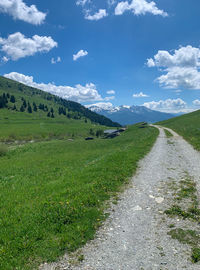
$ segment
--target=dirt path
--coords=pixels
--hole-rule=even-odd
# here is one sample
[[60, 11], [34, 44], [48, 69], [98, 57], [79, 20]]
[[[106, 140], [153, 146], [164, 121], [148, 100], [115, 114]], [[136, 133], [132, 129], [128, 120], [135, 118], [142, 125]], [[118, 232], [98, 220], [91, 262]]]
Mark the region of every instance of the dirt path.
[[84, 259], [83, 261], [76, 264], [75, 262], [70, 263], [70, 260], [67, 255], [60, 261], [51, 265], [45, 264], [39, 269], [44, 270], [68, 269], [107, 270], [176, 270], [188, 269], [186, 270], [200, 269], [200, 263], [193, 264], [191, 261], [191, 246], [187, 244], [182, 244], [177, 240], [172, 238], [168, 233], [171, 229], [172, 225], [181, 228], [188, 229], [195, 228], [198, 230], [199, 225], [190, 220], [184, 220], [178, 217], [170, 218], [163, 212], [172, 205], [174, 199], [172, 195], [177, 188], [172, 189], [172, 185], [179, 185], [180, 181], [188, 177], [197, 183], [197, 190], [200, 191], [200, 153], [196, 151], [186, 142], [182, 138], [172, 131], [174, 137], [166, 138], [163, 128], [160, 128], [160, 134], [152, 150], [141, 162], [137, 173], [132, 179], [132, 186], [122, 194], [117, 205], [113, 205], [110, 211], [110, 216], [104, 225], [97, 234], [96, 239], [87, 244], [84, 248], [79, 251], [79, 260]]

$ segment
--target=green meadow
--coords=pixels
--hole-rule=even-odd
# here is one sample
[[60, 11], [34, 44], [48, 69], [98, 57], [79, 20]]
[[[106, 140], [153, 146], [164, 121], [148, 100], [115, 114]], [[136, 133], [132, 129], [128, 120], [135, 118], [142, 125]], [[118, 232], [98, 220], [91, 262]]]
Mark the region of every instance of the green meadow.
[[192, 144], [194, 148], [200, 151], [200, 110], [194, 112], [177, 117], [164, 121], [156, 123], [158, 124], [172, 129], [179, 134], [190, 143]]
[[[37, 269], [42, 262], [55, 260], [65, 252], [71, 252], [82, 246], [89, 240], [93, 238], [97, 229], [101, 224], [105, 217], [104, 211], [108, 200], [114, 197], [127, 182], [136, 170], [138, 161], [150, 150], [158, 135], [158, 130], [152, 127], [140, 128], [138, 124], [130, 127], [120, 136], [114, 139], [96, 139], [92, 141], [86, 141], [79, 136], [73, 140], [51, 140], [10, 147], [7, 153], [0, 157], [0, 229], [0, 270], [29, 270]], [[8, 130], [12, 130], [15, 135], [15, 129], [12, 125], [8, 128], [4, 122], [4, 129], [1, 121], [1, 136], [6, 138]], [[30, 123], [26, 123], [27, 131]], [[44, 128], [48, 130], [48, 122]]]
[[94, 133], [98, 130], [103, 129], [107, 127], [92, 123], [88, 119], [86, 124], [84, 119], [76, 120], [72, 119], [68, 119], [64, 116], [60, 116], [55, 118], [47, 118], [42, 112], [41, 114], [37, 113], [27, 114], [29, 113], [22, 113], [10, 110], [4, 109], [0, 109], [0, 141], [4, 142], [25, 141], [29, 141], [33, 140], [36, 141], [54, 139], [59, 139], [79, 137], [88, 136], [90, 135], [90, 130], [92, 129]]

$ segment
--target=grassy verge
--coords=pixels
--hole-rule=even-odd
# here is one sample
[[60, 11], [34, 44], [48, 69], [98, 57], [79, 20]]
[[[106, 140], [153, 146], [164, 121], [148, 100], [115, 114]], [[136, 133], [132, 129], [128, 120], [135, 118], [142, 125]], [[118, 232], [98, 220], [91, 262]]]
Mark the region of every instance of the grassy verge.
[[165, 134], [167, 138], [169, 138], [173, 137], [173, 134], [169, 131], [166, 129], [164, 129]]
[[[194, 182], [188, 175], [186, 178], [180, 182], [178, 187], [173, 187], [175, 190], [174, 196], [174, 200], [175, 204], [164, 212], [171, 217], [180, 217], [184, 219], [188, 219], [194, 222], [199, 224], [200, 220], [200, 212], [197, 194], [196, 184]], [[192, 249], [191, 258], [192, 262], [196, 263], [200, 261], [200, 239], [199, 232], [191, 229], [174, 228], [176, 226], [171, 224], [170, 228], [173, 228], [168, 233], [173, 239], [177, 239], [181, 243], [190, 245]]]
[[53, 261], [66, 251], [73, 251], [85, 244], [88, 240], [93, 238], [96, 230], [104, 218], [103, 213], [106, 201], [113, 196], [135, 171], [137, 167], [137, 163], [151, 148], [158, 134], [157, 129], [150, 127], [141, 129], [136, 125], [131, 127], [119, 137], [112, 140], [99, 139], [94, 141], [86, 141], [79, 139], [72, 141], [54, 141], [31, 144], [16, 148], [0, 158], [0, 166], [1, 170], [0, 179], [0, 251], [0, 269], [8, 270], [15, 269], [36, 269], [38, 265], [44, 261]]
[[179, 134], [190, 143], [192, 144], [194, 148], [200, 151], [200, 110], [192, 113], [187, 114], [164, 121], [158, 123], [158, 124], [172, 129]]

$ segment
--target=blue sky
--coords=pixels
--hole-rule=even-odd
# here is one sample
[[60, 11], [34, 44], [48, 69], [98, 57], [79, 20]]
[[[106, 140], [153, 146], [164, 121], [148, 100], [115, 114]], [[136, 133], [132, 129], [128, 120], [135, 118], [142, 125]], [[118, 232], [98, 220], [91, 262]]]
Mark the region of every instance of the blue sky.
[[199, 16], [200, 4], [199, 0], [157, 0], [153, 2], [148, 0], [131, 0], [127, 1], [115, 0], [61, 0], [57, 1], [21, 0], [3, 0], [0, 4], [0, 74], [24, 83], [81, 103], [85, 105], [90, 104], [99, 104], [100, 107], [126, 105], [144, 105], [152, 109], [169, 112], [187, 112], [200, 108], [200, 25]]

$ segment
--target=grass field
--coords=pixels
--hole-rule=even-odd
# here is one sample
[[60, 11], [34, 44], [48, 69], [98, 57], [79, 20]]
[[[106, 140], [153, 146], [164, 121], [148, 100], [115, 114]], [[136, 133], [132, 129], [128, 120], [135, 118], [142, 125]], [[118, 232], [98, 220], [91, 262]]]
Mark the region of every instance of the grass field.
[[158, 124], [172, 129], [179, 134], [190, 143], [194, 146], [194, 148], [200, 151], [200, 110], [187, 114], [174, 118], [164, 121], [157, 123]]
[[30, 114], [17, 112], [5, 109], [0, 109], [0, 141], [5, 142], [13, 142], [17, 140], [21, 141], [23, 140], [27, 141], [36, 140], [48, 140], [54, 138], [59, 139], [77, 137], [81, 137], [88, 136], [92, 128], [95, 134], [95, 130], [103, 129], [101, 130], [108, 128], [97, 124], [93, 124], [88, 120], [87, 124], [83, 119], [81, 120], [68, 119], [63, 116], [54, 119], [45, 117], [42, 113], [40, 117], [35, 113]]
[[86, 141], [79, 139], [72, 141], [54, 140], [47, 142], [30, 143], [20, 147], [13, 148], [4, 156], [0, 156], [0, 207], [0, 269], [7, 270], [15, 269], [20, 270], [36, 269], [41, 262], [54, 260], [66, 251], [70, 252], [85, 244], [88, 240], [93, 238], [96, 230], [104, 218], [103, 211], [105, 207], [105, 202], [116, 193], [135, 171], [139, 160], [150, 150], [158, 134], [158, 130], [152, 127], [141, 129], [137, 125], [131, 127], [119, 137], [112, 140], [97, 139], [93, 141]]

